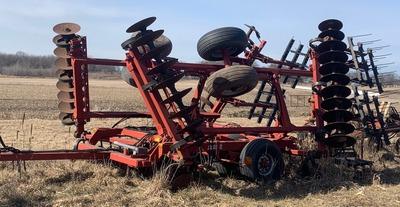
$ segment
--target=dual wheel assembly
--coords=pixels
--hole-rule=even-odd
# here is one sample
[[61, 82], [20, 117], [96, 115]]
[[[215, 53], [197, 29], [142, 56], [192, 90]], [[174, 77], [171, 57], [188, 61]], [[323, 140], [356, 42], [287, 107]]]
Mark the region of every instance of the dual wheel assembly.
[[[252, 67], [247, 65], [231, 65], [217, 71], [210, 75], [207, 80], [205, 86], [205, 91], [211, 96], [217, 98], [227, 98], [236, 97], [247, 93], [254, 89], [258, 82], [258, 78], [256, 70]], [[224, 57], [234, 57], [242, 53], [249, 44], [247, 34], [239, 28], [233, 27], [223, 27], [211, 31], [202, 36], [197, 43], [197, 50], [199, 55], [204, 59], [208, 61], [220, 61], [224, 60]]]
[[[284, 161], [279, 147], [273, 142], [267, 139], [261, 138], [257, 138], [245, 145], [240, 154], [239, 165], [217, 161], [212, 163], [212, 167], [217, 171], [220, 176], [232, 175], [238, 173], [251, 180], [265, 183], [277, 180], [283, 175], [284, 169]], [[236, 97], [247, 93], [254, 89], [258, 82], [258, 76], [256, 71], [253, 67], [246, 65], [231, 65], [217, 71], [209, 76], [205, 84], [205, 91], [211, 96], [219, 99]], [[234, 57], [240, 54], [245, 50], [249, 43], [247, 35], [243, 30], [233, 27], [225, 27], [210, 31], [201, 37], [198, 42], [197, 49], [200, 56], [207, 61], [224, 61], [227, 55], [229, 58]]]

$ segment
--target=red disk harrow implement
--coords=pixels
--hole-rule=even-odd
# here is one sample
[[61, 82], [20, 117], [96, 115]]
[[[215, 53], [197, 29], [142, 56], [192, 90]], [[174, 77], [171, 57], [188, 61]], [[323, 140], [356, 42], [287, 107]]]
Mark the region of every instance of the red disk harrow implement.
[[[350, 122], [355, 119], [352, 108], [356, 102], [349, 98], [352, 90], [347, 86], [353, 81], [345, 74], [353, 67], [348, 59], [351, 52], [343, 41], [342, 23], [337, 20], [327, 20], [318, 25], [321, 32], [318, 37], [310, 41], [310, 49], [303, 54], [303, 44], [295, 51], [291, 50], [294, 40], [290, 42], [281, 60], [276, 60], [260, 53], [267, 42], [261, 39], [259, 32], [251, 25], [247, 33], [236, 27], [224, 27], [209, 32], [202, 36], [198, 42], [197, 49], [200, 56], [207, 61], [218, 61], [223, 64], [207, 64], [181, 63], [176, 58], [168, 57], [172, 49], [171, 41], [163, 34], [163, 30], [151, 30], [147, 28], [156, 20], [154, 16], [138, 22], [127, 29], [126, 33], [132, 33], [130, 38], [121, 44], [126, 53], [126, 60], [119, 60], [88, 58], [86, 37], [77, 34], [81, 27], [72, 23], [63, 23], [55, 26], [54, 30], [58, 35], [52, 40], [57, 47], [53, 52], [57, 56], [56, 65], [59, 79], [57, 83], [60, 114], [59, 117], [64, 125], [75, 125], [76, 143], [72, 151], [22, 151], [4, 146], [0, 154], [1, 161], [27, 160], [90, 159], [107, 159], [124, 166], [146, 172], [163, 163], [168, 162], [170, 167], [180, 167], [176, 179], [184, 177], [193, 172], [210, 168], [214, 168], [222, 175], [233, 172], [237, 172], [252, 180], [267, 181], [279, 179], [283, 175], [285, 163], [281, 153], [302, 156], [311, 155], [315, 158], [326, 156], [335, 156], [340, 152], [352, 149], [357, 140], [349, 135], [356, 129]], [[122, 66], [121, 77], [135, 89], [131, 93], [140, 93], [147, 110], [123, 112], [92, 111], [90, 107], [88, 69], [90, 65]], [[292, 124], [285, 101], [285, 90], [280, 86], [290, 78], [294, 78], [293, 89], [301, 77], [308, 77], [312, 79], [312, 95], [311, 104], [312, 124], [301, 126]], [[257, 109], [262, 111], [259, 115], [259, 123], [264, 118], [268, 119], [266, 126], [244, 127], [232, 124], [223, 125], [216, 122], [228, 103], [236, 107], [248, 107], [250, 111], [249, 118], [254, 117]], [[122, 120], [140, 118], [152, 119], [153, 126], [133, 126], [121, 128], [98, 128], [90, 131], [85, 126], [91, 119], [120, 118]], [[298, 149], [298, 138], [288, 134], [292, 132], [302, 132], [314, 134], [318, 147], [311, 152]], [[185, 76], [197, 77], [198, 82], [195, 87], [178, 91], [175, 84]], [[260, 87], [253, 103], [235, 98], [251, 91], [258, 86]], [[353, 165], [369, 165], [370, 162], [359, 159], [353, 159]], [[286, 60], [289, 52], [296, 53], [291, 61]], [[253, 67], [255, 61], [262, 62], [264, 67]], [[300, 56], [305, 56], [302, 63], [296, 63]], [[266, 111], [271, 111], [269, 116], [264, 115]], [[257, 41], [251, 40], [253, 36], [257, 37]]]

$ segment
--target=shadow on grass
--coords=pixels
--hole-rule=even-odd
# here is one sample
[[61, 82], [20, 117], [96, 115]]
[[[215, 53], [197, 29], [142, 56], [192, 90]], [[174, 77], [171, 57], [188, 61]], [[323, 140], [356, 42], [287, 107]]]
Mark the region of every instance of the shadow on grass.
[[11, 188], [8, 192], [2, 195], [3, 199], [1, 199], [0, 206], [11, 206], [15, 207], [36, 206], [46, 206], [52, 198], [51, 197], [47, 197], [36, 195], [32, 195], [28, 193], [23, 193], [17, 192], [12, 189]]
[[[292, 174], [286, 175], [284, 179], [271, 184], [257, 184], [246, 180], [242, 177], [235, 176], [231, 178], [220, 178], [215, 175], [208, 175], [199, 180], [199, 184], [207, 186], [223, 193], [235, 196], [241, 196], [258, 200], [272, 199], [277, 200], [288, 198], [303, 198], [310, 194], [322, 194], [343, 189], [348, 189], [355, 186], [367, 186], [372, 184], [378, 176], [378, 183], [385, 184], [396, 185], [400, 184], [400, 167], [388, 168], [378, 171], [367, 173], [363, 175], [362, 179], [354, 179], [354, 172], [346, 168], [334, 165], [326, 165], [321, 176], [312, 178], [303, 178]], [[243, 183], [238, 186], [232, 185], [228, 180], [238, 180]]]
[[380, 182], [383, 184], [396, 185], [400, 184], [400, 167], [396, 167], [394, 168], [386, 168], [379, 172], [380, 178]]

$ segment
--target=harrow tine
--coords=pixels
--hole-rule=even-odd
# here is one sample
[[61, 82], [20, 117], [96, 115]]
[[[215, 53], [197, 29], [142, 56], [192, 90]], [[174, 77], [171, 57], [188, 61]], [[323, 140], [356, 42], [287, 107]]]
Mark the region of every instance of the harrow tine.
[[369, 49], [374, 50], [374, 51], [383, 49], [392, 46], [390, 45], [383, 45], [385, 46], [381, 46], [369, 48]]
[[384, 57], [378, 57], [374, 56], [374, 57], [375, 62], [379, 62], [377, 61], [383, 59], [388, 58], [386, 56]]
[[380, 57], [386, 57], [392, 55], [392, 53], [388, 53], [386, 54], [378, 55], [374, 55], [375, 60], [377, 57], [379, 58]]
[[372, 35], [372, 33], [367, 33], [369, 34], [364, 34], [358, 35], [348, 36], [351, 38], [356, 38], [368, 36]]
[[381, 67], [379, 66], [383, 66], [392, 65], [396, 63], [394, 62], [390, 62], [388, 63], [376, 64], [376, 66]]
[[358, 41], [357, 45], [361, 45], [359, 44], [365, 45], [372, 44], [376, 42], [382, 41], [382, 39], [374, 39], [376, 40], [371, 40], [359, 42]]

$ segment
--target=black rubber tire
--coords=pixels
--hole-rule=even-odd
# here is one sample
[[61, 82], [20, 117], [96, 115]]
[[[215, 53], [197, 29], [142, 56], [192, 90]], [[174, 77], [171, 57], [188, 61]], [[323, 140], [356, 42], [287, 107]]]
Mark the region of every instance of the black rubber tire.
[[230, 56], [236, 56], [243, 52], [248, 44], [248, 39], [246, 33], [242, 29], [234, 27], [222, 27], [224, 28], [219, 28], [211, 31], [202, 36], [199, 40], [197, 44], [197, 50], [199, 55], [204, 59], [210, 61], [216, 61], [223, 60], [222, 50], [226, 50]]
[[[267, 139], [256, 139], [248, 143], [242, 150], [240, 156], [240, 163], [239, 161], [240, 169], [240, 173], [249, 179], [255, 181], [260, 181], [264, 183], [269, 183], [280, 179], [284, 172], [284, 161], [280, 150], [278, 146], [273, 142]], [[258, 163], [259, 159], [264, 155], [270, 156], [273, 160], [270, 171], [264, 175], [260, 174]], [[251, 160], [251, 164], [246, 166], [245, 161], [247, 157]]]
[[235, 66], [230, 66], [217, 71], [210, 75], [205, 85], [205, 90], [212, 96], [218, 98], [227, 98], [239, 96], [249, 92], [257, 86], [258, 80], [258, 75], [255, 69], [249, 66], [245, 65], [233, 65]]

